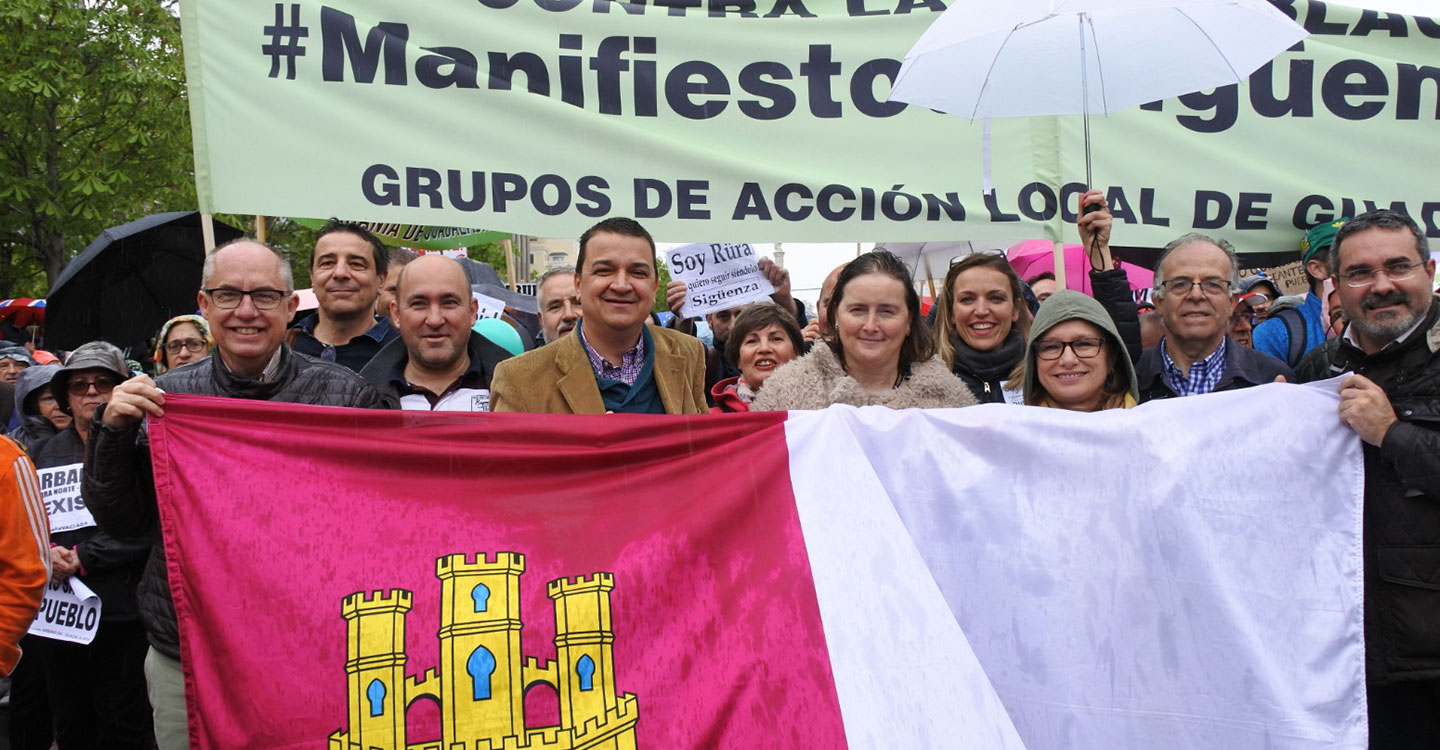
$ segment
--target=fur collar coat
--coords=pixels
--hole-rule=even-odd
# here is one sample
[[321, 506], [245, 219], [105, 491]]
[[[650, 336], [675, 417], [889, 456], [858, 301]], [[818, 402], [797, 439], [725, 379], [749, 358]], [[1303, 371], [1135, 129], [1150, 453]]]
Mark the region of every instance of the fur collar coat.
[[822, 409], [837, 403], [857, 406], [878, 405], [895, 409], [914, 408], [944, 408], [969, 406], [978, 403], [967, 386], [937, 359], [912, 364], [910, 377], [895, 388], [880, 392], [865, 391], [856, 380], [846, 374], [838, 360], [828, 347], [822, 343], [813, 347], [810, 353], [779, 368], [764, 383], [751, 407], [751, 411], [804, 410]]

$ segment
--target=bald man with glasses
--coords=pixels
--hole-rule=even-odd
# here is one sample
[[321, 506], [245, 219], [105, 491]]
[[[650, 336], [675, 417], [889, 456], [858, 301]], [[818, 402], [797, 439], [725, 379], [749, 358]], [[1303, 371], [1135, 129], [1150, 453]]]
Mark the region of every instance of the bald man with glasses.
[[298, 304], [288, 263], [280, 253], [248, 238], [223, 245], [206, 257], [197, 303], [216, 343], [212, 357], [152, 379], [139, 375], [115, 386], [109, 402], [98, 411], [82, 488], [85, 499], [101, 529], [115, 536], [155, 535], [156, 543], [139, 586], [140, 607], [150, 644], [145, 667], [157, 743], [161, 750], [188, 747], [183, 675], [176, 618], [168, 582], [146, 434], [140, 427], [145, 416], [162, 416], [166, 392], [347, 407], [384, 408], [380, 395], [360, 376], [344, 366], [298, 353], [285, 344], [286, 326]]

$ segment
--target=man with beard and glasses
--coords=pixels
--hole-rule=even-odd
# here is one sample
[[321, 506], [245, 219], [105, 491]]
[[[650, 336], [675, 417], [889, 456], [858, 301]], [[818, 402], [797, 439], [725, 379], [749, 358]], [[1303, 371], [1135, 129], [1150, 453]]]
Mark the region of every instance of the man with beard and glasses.
[[457, 261], [440, 255], [425, 255], [405, 265], [396, 278], [395, 297], [387, 313], [399, 329], [401, 339], [387, 344], [360, 373], [391, 405], [407, 410], [449, 411], [489, 411], [490, 381], [497, 364], [511, 356], [509, 352], [472, 330], [479, 306], [473, 296], [464, 270]]
[[1338, 229], [1328, 260], [1348, 325], [1342, 334], [1308, 354], [1297, 371], [1304, 381], [1341, 376], [1339, 418], [1363, 440], [1365, 483], [1363, 536], [1365, 640], [1371, 748], [1440, 748], [1440, 320], [1440, 305], [1429, 288], [1435, 269], [1424, 233], [1411, 218], [1386, 209], [1361, 214]]

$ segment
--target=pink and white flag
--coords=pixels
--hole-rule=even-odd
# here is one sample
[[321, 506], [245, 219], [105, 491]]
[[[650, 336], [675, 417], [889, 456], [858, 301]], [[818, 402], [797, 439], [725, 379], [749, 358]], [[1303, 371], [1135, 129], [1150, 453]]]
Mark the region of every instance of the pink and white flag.
[[[1366, 740], [1360, 567], [1361, 467], [1358, 440], [1337, 421], [1334, 387], [1269, 386], [1091, 415], [1000, 405], [920, 412], [837, 407], [823, 412], [691, 417], [576, 417], [366, 411], [173, 396], [151, 428], [153, 461], [182, 640], [193, 746], [201, 748], [466, 749], [498, 748], [1365, 748]], [[1257, 413], [1271, 426], [1261, 433], [1245, 427]]]

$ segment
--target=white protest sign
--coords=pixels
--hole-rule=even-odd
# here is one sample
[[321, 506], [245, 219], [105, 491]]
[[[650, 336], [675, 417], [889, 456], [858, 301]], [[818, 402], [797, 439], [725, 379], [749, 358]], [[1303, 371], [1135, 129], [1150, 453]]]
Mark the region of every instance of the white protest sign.
[[472, 296], [478, 303], [477, 319], [497, 319], [501, 317], [504, 311], [506, 306], [504, 301], [476, 292], [472, 292]]
[[83, 463], [76, 463], [63, 466], [37, 470], [50, 522], [51, 534], [93, 526], [95, 522], [81, 495], [81, 479]]
[[666, 262], [673, 278], [686, 283], [687, 293], [681, 316], [686, 318], [697, 317], [713, 312], [767, 299], [774, 292], [774, 288], [758, 269], [758, 258], [749, 244], [690, 244], [666, 252]]
[[101, 602], [98, 596], [79, 579], [73, 576], [61, 581], [53, 581], [48, 584], [44, 593], [40, 610], [28, 633], [58, 640], [83, 644], [89, 644], [94, 638], [99, 625], [101, 613]]

